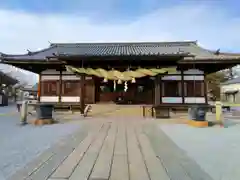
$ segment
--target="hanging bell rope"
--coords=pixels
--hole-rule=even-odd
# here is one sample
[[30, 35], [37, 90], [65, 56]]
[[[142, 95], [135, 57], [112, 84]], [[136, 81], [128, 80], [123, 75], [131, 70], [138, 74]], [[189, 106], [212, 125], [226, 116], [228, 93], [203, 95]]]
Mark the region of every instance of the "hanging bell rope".
[[114, 88], [113, 86], [115, 92], [116, 90], [116, 81], [114, 79]]
[[128, 90], [128, 86], [127, 81], [125, 81], [124, 86], [124, 91], [126, 92]]

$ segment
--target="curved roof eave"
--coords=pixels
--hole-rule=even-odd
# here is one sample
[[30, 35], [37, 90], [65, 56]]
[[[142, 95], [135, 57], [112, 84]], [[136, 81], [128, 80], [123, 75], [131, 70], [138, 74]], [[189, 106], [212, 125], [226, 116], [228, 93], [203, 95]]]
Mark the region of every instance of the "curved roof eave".
[[1, 53], [1, 60], [11, 61], [9, 60], [20, 61], [44, 61], [48, 60], [48, 57], [55, 57], [56, 54], [61, 55], [63, 54], [71, 56], [75, 56], [79, 55], [84, 56], [98, 56], [102, 57], [107, 56], [119, 56], [124, 55], [129, 56], [133, 55], [134, 56], [139, 55], [143, 56], [148, 55], [185, 55], [185, 58], [180, 61], [190, 62], [196, 60], [204, 62], [211, 60], [228, 60], [229, 62], [232, 60], [240, 60], [240, 54], [234, 53], [225, 53], [217, 52], [220, 54], [216, 54], [216, 52], [203, 48], [197, 44], [197, 41], [177, 41], [173, 42], [125, 42], [93, 43], [53, 43], [47, 48], [38, 51], [32, 52], [29, 51], [27, 54], [20, 54], [16, 55], [12, 54], [7, 54]]
[[1, 53], [1, 57], [0, 58], [3, 60], [26, 60], [26, 61], [28, 60], [35, 61], [33, 60], [40, 61], [48, 59], [46, 57], [50, 55], [51, 55], [57, 51], [56, 49], [55, 51], [56, 46], [52, 45], [50, 47], [42, 49], [38, 51], [33, 51], [35, 52], [28, 51], [28, 53], [22, 54], [9, 54]]
[[236, 84], [240, 84], [240, 77], [239, 77], [226, 81], [220, 84], [223, 85], [229, 85]]
[[12, 77], [8, 74], [3, 72], [4, 71], [0, 71], [1, 81], [2, 84], [14, 85], [18, 83], [20, 81], [16, 79], [17, 78]]

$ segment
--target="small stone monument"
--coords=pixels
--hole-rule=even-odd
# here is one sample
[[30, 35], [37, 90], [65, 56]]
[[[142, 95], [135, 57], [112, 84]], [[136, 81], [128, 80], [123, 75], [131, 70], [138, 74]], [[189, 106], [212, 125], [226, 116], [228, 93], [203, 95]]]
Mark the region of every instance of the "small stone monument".
[[216, 116], [216, 121], [221, 122], [222, 122], [222, 107], [223, 105], [221, 101], [217, 101], [215, 102]]
[[27, 124], [27, 120], [28, 110], [28, 102], [29, 101], [25, 100], [22, 102], [21, 111], [21, 124], [23, 125]]

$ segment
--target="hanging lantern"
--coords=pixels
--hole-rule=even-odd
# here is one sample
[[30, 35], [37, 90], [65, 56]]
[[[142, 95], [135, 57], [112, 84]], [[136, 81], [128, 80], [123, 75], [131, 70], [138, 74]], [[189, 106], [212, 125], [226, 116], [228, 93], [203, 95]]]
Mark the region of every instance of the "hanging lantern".
[[131, 82], [133, 83], [137, 83], [136, 82], [135, 78], [132, 78]]
[[116, 81], [114, 79], [114, 88], [113, 86], [115, 92], [116, 90]]
[[104, 78], [103, 82], [105, 82], [105, 83], [109, 81], [105, 78]]
[[120, 80], [119, 78], [117, 83], [119, 84], [122, 84], [121, 78]]

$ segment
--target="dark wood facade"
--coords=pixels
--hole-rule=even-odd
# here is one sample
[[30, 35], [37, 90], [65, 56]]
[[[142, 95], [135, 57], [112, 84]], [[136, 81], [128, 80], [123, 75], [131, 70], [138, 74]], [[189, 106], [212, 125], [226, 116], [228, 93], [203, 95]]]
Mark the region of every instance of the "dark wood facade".
[[[163, 104], [206, 103], [206, 90], [204, 82], [204, 73], [196, 69], [191, 72], [183, 71], [178, 71], [178, 74], [171, 74], [159, 75], [156, 77], [147, 77], [136, 79], [135, 83], [128, 82], [128, 90], [124, 93], [124, 83], [120, 84], [116, 84], [116, 88], [114, 91], [114, 81], [103, 82], [103, 79], [92, 76], [86, 76], [84, 82], [85, 99], [84, 99], [85, 103], [114, 102], [120, 97], [126, 100], [126, 103], [139, 104]], [[67, 103], [79, 103], [81, 98], [81, 81], [80, 77], [74, 74], [71, 74], [65, 71], [48, 70], [40, 73], [41, 85], [40, 101], [44, 102]]]

